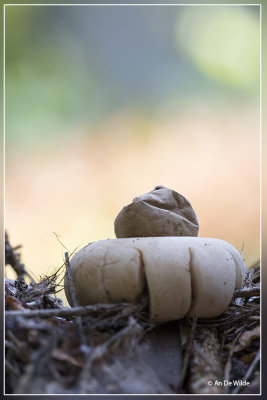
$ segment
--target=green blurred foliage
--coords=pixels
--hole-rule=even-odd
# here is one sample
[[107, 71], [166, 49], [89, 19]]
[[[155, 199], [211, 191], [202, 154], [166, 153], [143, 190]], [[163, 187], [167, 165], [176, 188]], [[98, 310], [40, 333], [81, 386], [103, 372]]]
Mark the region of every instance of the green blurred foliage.
[[178, 19], [176, 31], [178, 46], [199, 69], [204, 74], [218, 82], [239, 89], [250, 90], [258, 93], [259, 86], [260, 58], [260, 25], [259, 14], [254, 14], [247, 8], [241, 7], [223, 6], [218, 13], [218, 7], [184, 7]]
[[194, 98], [213, 103], [216, 98], [225, 102], [258, 101], [259, 59], [259, 9], [255, 7], [227, 7], [223, 6], [209, 7], [107, 7], [7, 6], [5, 19], [6, 83], [6, 147], [26, 145], [43, 140], [59, 138], [68, 131], [70, 135], [79, 126], [92, 126], [116, 110], [124, 109], [143, 114], [148, 118], [178, 112]]

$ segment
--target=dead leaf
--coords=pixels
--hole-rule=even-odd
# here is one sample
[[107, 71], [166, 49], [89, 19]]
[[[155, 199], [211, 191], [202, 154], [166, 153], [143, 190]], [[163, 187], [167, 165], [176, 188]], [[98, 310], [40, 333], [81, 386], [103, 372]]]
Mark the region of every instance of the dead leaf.
[[256, 352], [255, 351], [248, 354], [243, 355], [241, 358], [242, 361], [250, 365], [253, 360], [254, 360]]
[[11, 310], [24, 311], [26, 311], [21, 302], [21, 301], [12, 296], [7, 296], [6, 298], [6, 302], [9, 306]]
[[[253, 329], [249, 331], [246, 331], [240, 336], [238, 344], [237, 343], [234, 347], [234, 352], [237, 352], [241, 350], [246, 348], [251, 342], [251, 341], [260, 337], [260, 326], [258, 326]], [[225, 346], [227, 349], [231, 349], [233, 343], [230, 343]]]

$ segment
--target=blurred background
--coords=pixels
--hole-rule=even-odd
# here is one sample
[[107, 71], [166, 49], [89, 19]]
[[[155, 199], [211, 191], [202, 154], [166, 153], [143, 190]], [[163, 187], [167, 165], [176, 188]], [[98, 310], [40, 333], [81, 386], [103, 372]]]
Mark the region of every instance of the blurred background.
[[[233, 244], [243, 255], [248, 267], [260, 257], [260, 242], [260, 11], [258, 6], [223, 6], [112, 6], [108, 7], [94, 6], [6, 6], [5, 20], [6, 82], [6, 147], [5, 224], [12, 245], [22, 244], [23, 261], [27, 269], [38, 277], [53, 273], [63, 263], [64, 245], [70, 253], [92, 241], [115, 237], [113, 225], [118, 212], [136, 196], [150, 191], [157, 185], [164, 185], [179, 192], [190, 201], [198, 217], [200, 226], [199, 236], [220, 238]], [[12, 271], [8, 269], [7, 274], [12, 278]]]

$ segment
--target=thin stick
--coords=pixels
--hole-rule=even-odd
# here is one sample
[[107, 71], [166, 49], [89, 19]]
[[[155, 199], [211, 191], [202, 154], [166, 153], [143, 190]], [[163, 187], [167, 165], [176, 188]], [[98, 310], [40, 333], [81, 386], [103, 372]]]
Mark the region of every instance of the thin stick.
[[[253, 361], [245, 374], [242, 379], [242, 381], [245, 381], [250, 377], [254, 370], [257, 364], [260, 359], [260, 350], [258, 350], [258, 351], [253, 360]], [[236, 386], [234, 390], [233, 389], [232, 394], [237, 394], [240, 390], [242, 386], [240, 385], [241, 386]]]
[[244, 297], [248, 297], [259, 296], [260, 294], [260, 288], [259, 286], [255, 286], [257, 287], [243, 289], [235, 291], [233, 297], [234, 298]]
[[15, 253], [16, 250], [21, 248], [23, 246], [19, 246], [13, 247], [10, 245], [9, 238], [7, 232], [5, 232], [5, 265], [9, 264], [13, 268], [16, 273], [18, 277], [18, 279], [24, 280], [24, 275], [28, 276], [33, 283], [35, 281], [34, 280], [30, 274], [26, 271], [25, 266], [22, 262], [21, 264], [20, 255], [20, 253]]
[[69, 252], [69, 251], [64, 245], [59, 238], [60, 238], [60, 234], [59, 236], [56, 232], [53, 232], [53, 233], [58, 241], [62, 246], [63, 248]]
[[109, 311], [115, 311], [122, 308], [133, 305], [129, 303], [118, 303], [116, 304], [100, 304], [83, 306], [75, 307], [70, 307], [55, 309], [42, 309], [27, 311], [5, 311], [5, 315], [8, 317], [16, 317], [33, 318], [38, 317], [42, 318], [57, 317], [63, 317], [82, 316], [92, 312]]

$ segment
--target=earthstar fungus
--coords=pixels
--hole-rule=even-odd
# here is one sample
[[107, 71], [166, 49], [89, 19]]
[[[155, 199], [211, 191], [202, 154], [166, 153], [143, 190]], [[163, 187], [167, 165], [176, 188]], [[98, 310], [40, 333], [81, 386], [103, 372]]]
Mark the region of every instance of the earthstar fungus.
[[[70, 262], [76, 293], [80, 305], [103, 303], [132, 302], [144, 295], [147, 287], [149, 298], [149, 317], [152, 322], [159, 323], [196, 315], [202, 318], [216, 317], [225, 311], [231, 301], [235, 289], [242, 287], [246, 268], [242, 257], [232, 245], [220, 239], [197, 237], [199, 227], [196, 215], [190, 203], [182, 195], [160, 185], [152, 191], [144, 195], [136, 197], [131, 204], [123, 208], [115, 220], [115, 230], [117, 239], [110, 239], [94, 242], [82, 248], [71, 258]], [[67, 299], [71, 305], [71, 298], [67, 276], [65, 277], [65, 291]]]

